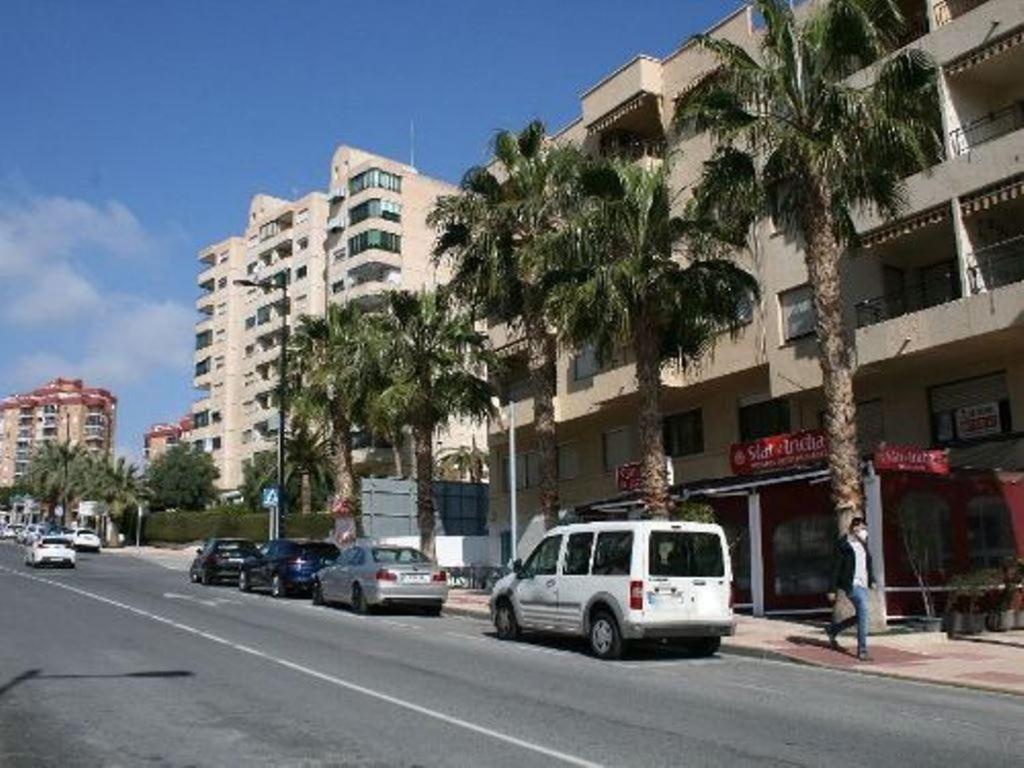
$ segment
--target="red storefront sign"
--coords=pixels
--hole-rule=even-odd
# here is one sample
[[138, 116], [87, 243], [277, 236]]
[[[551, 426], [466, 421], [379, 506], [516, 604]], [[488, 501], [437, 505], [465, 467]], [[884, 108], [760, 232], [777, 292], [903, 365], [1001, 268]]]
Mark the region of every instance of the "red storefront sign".
[[917, 472], [946, 475], [950, 473], [948, 452], [940, 449], [924, 449], [916, 446], [898, 445], [880, 445], [874, 455], [874, 461], [875, 469], [879, 471], [894, 471]]
[[747, 474], [784, 468], [821, 461], [827, 457], [828, 441], [822, 430], [809, 430], [801, 432], [775, 435], [748, 442], [732, 444], [730, 451], [730, 462], [733, 474]]
[[640, 462], [631, 462], [617, 466], [616, 473], [616, 482], [617, 488], [621, 491], [629, 491], [638, 490], [641, 486], [641, 482], [642, 476]]

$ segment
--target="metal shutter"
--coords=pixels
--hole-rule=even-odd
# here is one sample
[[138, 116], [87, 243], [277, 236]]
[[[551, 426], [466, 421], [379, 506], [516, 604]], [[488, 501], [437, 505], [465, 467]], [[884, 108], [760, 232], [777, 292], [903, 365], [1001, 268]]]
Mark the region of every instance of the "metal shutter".
[[951, 411], [960, 408], [990, 402], [998, 402], [1009, 398], [1005, 372], [936, 387], [931, 390], [930, 396], [931, 412], [936, 413]]

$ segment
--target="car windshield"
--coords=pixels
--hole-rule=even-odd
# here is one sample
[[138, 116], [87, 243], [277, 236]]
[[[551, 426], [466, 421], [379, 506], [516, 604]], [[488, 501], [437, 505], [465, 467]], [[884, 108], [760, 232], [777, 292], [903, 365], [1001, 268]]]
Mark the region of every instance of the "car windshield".
[[335, 545], [327, 542], [321, 543], [305, 543], [299, 546], [299, 557], [306, 558], [336, 559], [340, 551]]
[[257, 551], [257, 547], [251, 542], [241, 541], [220, 542], [217, 547], [218, 554], [233, 555], [248, 555], [253, 554]]
[[376, 547], [372, 549], [374, 561], [378, 563], [420, 563], [429, 562], [428, 558], [421, 552], [413, 548], [401, 547], [389, 548], [391, 547]]
[[52, 537], [46, 537], [41, 540], [41, 544], [45, 546], [48, 545], [63, 545], [66, 543], [64, 539], [60, 538]]
[[649, 572], [651, 576], [682, 577], [724, 577], [724, 560], [721, 540], [717, 534], [704, 532], [684, 532], [656, 531], [651, 533], [649, 544]]
[[96, 535], [94, 531], [89, 529], [78, 529], [77, 535], [88, 535], [92, 536]]

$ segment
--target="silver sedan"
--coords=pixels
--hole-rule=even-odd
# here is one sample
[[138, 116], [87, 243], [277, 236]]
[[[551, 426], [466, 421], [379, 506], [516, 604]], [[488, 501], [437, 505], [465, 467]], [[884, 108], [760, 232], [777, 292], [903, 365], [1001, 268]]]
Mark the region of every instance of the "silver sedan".
[[340, 603], [349, 604], [356, 613], [365, 613], [375, 607], [392, 606], [418, 607], [433, 615], [439, 615], [448, 595], [447, 573], [418, 550], [410, 547], [358, 543], [343, 551], [335, 563], [320, 570], [312, 589], [312, 601], [318, 605]]

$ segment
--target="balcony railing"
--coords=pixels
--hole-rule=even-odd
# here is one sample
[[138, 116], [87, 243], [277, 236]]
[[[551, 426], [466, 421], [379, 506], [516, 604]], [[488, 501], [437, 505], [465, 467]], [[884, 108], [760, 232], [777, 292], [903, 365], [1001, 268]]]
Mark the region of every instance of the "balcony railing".
[[934, 17], [935, 27], [940, 27], [950, 22], [954, 19], [987, 2], [989, 0], [936, 0], [933, 11]]
[[997, 111], [984, 116], [950, 132], [951, 151], [955, 155], [960, 155], [981, 144], [998, 138], [1024, 127], [1024, 101], [1019, 101]]
[[946, 273], [934, 275], [921, 283], [887, 295], [858, 302], [855, 306], [857, 328], [873, 325], [914, 312], [943, 304], [960, 298], [961, 292], [955, 269], [951, 267]]
[[972, 293], [978, 293], [1018, 282], [1024, 281], [1024, 234], [1011, 239], [998, 243], [975, 252], [972, 257], [974, 264], [969, 270], [970, 285]]

